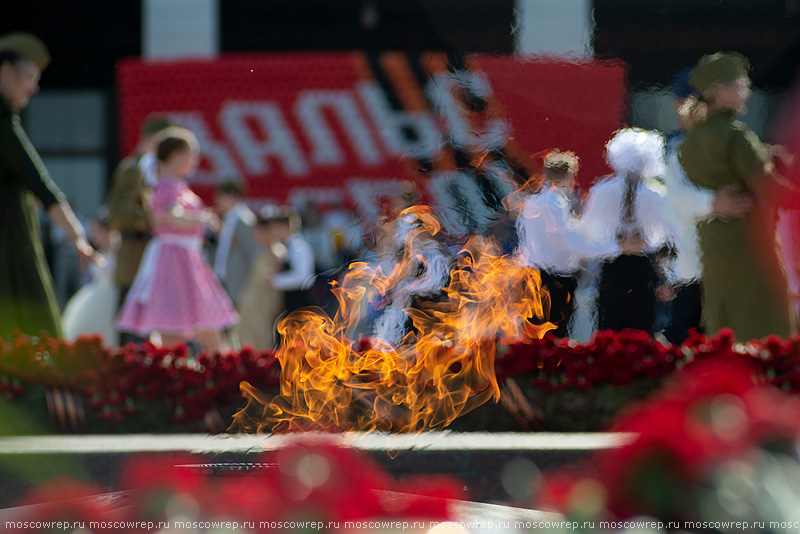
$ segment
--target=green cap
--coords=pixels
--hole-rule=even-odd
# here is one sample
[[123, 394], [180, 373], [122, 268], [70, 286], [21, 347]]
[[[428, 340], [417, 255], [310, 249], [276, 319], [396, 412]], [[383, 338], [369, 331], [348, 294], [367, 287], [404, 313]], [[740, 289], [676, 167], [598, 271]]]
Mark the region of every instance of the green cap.
[[169, 121], [166, 117], [158, 115], [149, 115], [142, 124], [142, 135], [147, 136], [156, 134], [175, 125]]
[[35, 63], [42, 72], [50, 62], [50, 55], [47, 48], [41, 39], [32, 34], [24, 32], [14, 32], [0, 36], [0, 52], [12, 52]]
[[689, 78], [690, 84], [698, 90], [702, 92], [706, 90], [712, 85], [716, 83], [727, 84], [734, 82], [737, 78], [748, 75], [750, 68], [749, 62], [745, 56], [735, 52], [719, 52], [712, 54], [703, 56], [694, 68]]

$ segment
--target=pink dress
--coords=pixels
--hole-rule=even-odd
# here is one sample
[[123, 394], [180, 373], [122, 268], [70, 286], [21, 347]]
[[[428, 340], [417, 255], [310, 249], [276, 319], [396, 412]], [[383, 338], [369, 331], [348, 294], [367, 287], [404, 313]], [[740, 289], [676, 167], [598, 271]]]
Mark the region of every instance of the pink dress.
[[[146, 249], [133, 284], [127, 296], [117, 321], [117, 326], [120, 330], [146, 336], [155, 331], [166, 334], [190, 337], [202, 330], [220, 331], [238, 322], [238, 317], [231, 301], [201, 253], [204, 230], [203, 224], [182, 228], [167, 224], [156, 228], [152, 239]], [[201, 199], [191, 191], [185, 181], [163, 176], [154, 188], [151, 201], [153, 214], [157, 216], [166, 214], [176, 206], [182, 207], [186, 213], [198, 213], [205, 209]]]

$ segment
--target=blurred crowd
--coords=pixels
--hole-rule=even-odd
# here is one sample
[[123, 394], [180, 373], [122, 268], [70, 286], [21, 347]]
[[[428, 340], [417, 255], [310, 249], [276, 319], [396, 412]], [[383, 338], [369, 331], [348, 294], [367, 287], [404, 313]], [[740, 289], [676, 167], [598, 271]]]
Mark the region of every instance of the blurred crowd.
[[[123, 160], [114, 172], [106, 203], [89, 224], [89, 240], [106, 260], [80, 271], [74, 251], [65, 263], [57, 261], [58, 229], [51, 226], [46, 245], [59, 296], [66, 305], [63, 316], [65, 336], [72, 338], [85, 333], [101, 333], [107, 341], [122, 344], [147, 340], [168, 344], [184, 341], [212, 351], [249, 345], [261, 349], [275, 348], [279, 341], [277, 326], [279, 319], [298, 309], [316, 305], [333, 318], [339, 305], [331, 290], [331, 283], [340, 279], [353, 260], [366, 261], [388, 275], [405, 255], [406, 237], [422, 221], [405, 211], [421, 202], [420, 193], [412, 182], [395, 181], [388, 184], [378, 200], [378, 217], [358, 217], [356, 209], [337, 202], [306, 201], [300, 206], [264, 204], [247, 199], [246, 184], [239, 180], [221, 181], [214, 192], [213, 205], [206, 207], [190, 189], [187, 180], [198, 166], [198, 139], [188, 130], [174, 126], [162, 117], [151, 117], [143, 124], [141, 140], [133, 154]], [[406, 309], [414, 296], [439, 294], [447, 282], [453, 256], [443, 242], [431, 240], [432, 247], [417, 247], [426, 257], [425, 266], [438, 262], [435, 277], [419, 262], [412, 262], [415, 272], [392, 288], [385, 302], [367, 304], [357, 333], [378, 335], [396, 344], [407, 331]]]
[[90, 265], [86, 284], [79, 290], [77, 258], [72, 256], [71, 272], [59, 273], [57, 231], [50, 232], [57, 292], [68, 302], [63, 317], [66, 335], [71, 338], [81, 333], [100, 332], [111, 342], [122, 344], [150, 339], [163, 343], [198, 341], [210, 351], [249, 345], [262, 349], [276, 346], [276, 320], [292, 311], [316, 304], [333, 315], [335, 307], [328, 284], [354, 258], [360, 256], [361, 234], [352, 213], [335, 204], [305, 203], [301, 208], [248, 202], [245, 183], [235, 180], [222, 181], [214, 191], [213, 206], [206, 207], [186, 183], [200, 161], [196, 136], [160, 117], [150, 117], [143, 126], [141, 140], [135, 152], [121, 162], [114, 173], [107, 201], [90, 225], [90, 240], [106, 259], [102, 267]]
[[[310, 202], [296, 206], [262, 205], [247, 197], [246, 183], [233, 177], [220, 182], [209, 207], [188, 185], [201, 160], [196, 134], [155, 115], [142, 125], [140, 142], [114, 171], [105, 205], [88, 224], [89, 237], [27, 139], [17, 116], [38, 89], [38, 78], [50, 57], [42, 42], [27, 33], [0, 37], [0, 86], [2, 102], [0, 182], [6, 217], [0, 242], [9, 260], [0, 274], [0, 304], [8, 311], [1, 328], [37, 332], [44, 329], [68, 337], [99, 331], [110, 344], [149, 339], [166, 345], [184, 341], [211, 352], [248, 345], [263, 349], [277, 346], [279, 319], [292, 311], [316, 305], [333, 317], [338, 304], [330, 289], [354, 260], [364, 261], [391, 282], [377, 295], [369, 291], [353, 335], [373, 335], [395, 345], [414, 332], [407, 310], [424, 300], [442, 299], [465, 236], [447, 235], [431, 209], [417, 207], [427, 202], [414, 182], [394, 181], [375, 200], [372, 211], [342, 204]], [[474, 224], [500, 254], [509, 254], [540, 274], [546, 309], [532, 322], [551, 322], [556, 336], [586, 339], [595, 329], [639, 329], [679, 344], [693, 328], [711, 333], [728, 326], [742, 340], [794, 333], [797, 311], [791, 298], [799, 293], [793, 232], [784, 230], [782, 247], [776, 242], [777, 227], [793, 228], [799, 191], [783, 177], [793, 158], [784, 147], [764, 144], [739, 119], [751, 94], [747, 59], [732, 53], [715, 53], [675, 76], [672, 87], [680, 128], [668, 135], [629, 127], [618, 130], [606, 144], [605, 157], [612, 174], [598, 178], [582, 198], [575, 189], [580, 157], [562, 146], [547, 153], [538, 172], [525, 172], [511, 164], [505, 147], [495, 147], [478, 159], [473, 178], [499, 176], [499, 187], [511, 192], [495, 204], [489, 221]], [[32, 198], [41, 202], [40, 220], [46, 239], [39, 238]], [[466, 89], [465, 109], [486, 98]], [[474, 222], [480, 212], [462, 204], [458, 209]], [[467, 160], [460, 145], [451, 145], [456, 161]], [[44, 273], [45, 257], [55, 283]]]

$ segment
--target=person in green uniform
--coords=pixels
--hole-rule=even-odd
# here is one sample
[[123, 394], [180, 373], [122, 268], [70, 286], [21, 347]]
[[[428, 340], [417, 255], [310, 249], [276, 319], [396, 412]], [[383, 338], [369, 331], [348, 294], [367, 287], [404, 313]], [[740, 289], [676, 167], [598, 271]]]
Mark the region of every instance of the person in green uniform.
[[739, 341], [759, 339], [772, 334], [786, 337], [794, 331], [794, 318], [791, 310], [787, 281], [777, 243], [775, 209], [767, 200], [767, 192], [777, 186], [791, 188], [775, 171], [773, 158], [781, 153], [778, 147], [768, 147], [736, 117], [743, 112], [750, 95], [749, 65], [745, 57], [735, 53], [716, 53], [702, 57], [690, 75], [690, 82], [702, 95], [690, 101], [684, 110], [694, 122], [679, 150], [679, 158], [689, 180], [700, 187], [716, 191], [730, 183], [752, 193], [755, 199], [755, 208], [742, 219], [712, 219], [698, 224], [703, 270], [704, 292], [704, 321], [707, 333], [713, 334], [723, 327], [731, 327]]
[[55, 336], [62, 336], [60, 311], [54, 290], [52, 278], [47, 266], [40, 238], [35, 199], [40, 201], [52, 222], [59, 226], [75, 247], [83, 262], [90, 258], [102, 261], [86, 240], [84, 229], [67, 203], [63, 194], [52, 180], [40, 157], [23, 130], [18, 113], [27, 106], [31, 98], [39, 89], [38, 83], [42, 71], [49, 62], [48, 50], [38, 37], [25, 33], [13, 33], [0, 36], [0, 337], [9, 339], [15, 328], [26, 334], [37, 335], [44, 330]]
[[[134, 280], [145, 249], [151, 237], [151, 222], [146, 200], [155, 181], [156, 162], [155, 150], [158, 139], [157, 134], [172, 125], [163, 117], [149, 117], [143, 124], [140, 140], [134, 152], [119, 163], [112, 176], [110, 189], [106, 201], [111, 227], [120, 233], [120, 243], [114, 275], [114, 283], [119, 289], [120, 309]], [[121, 345], [131, 342], [140, 342], [145, 339], [130, 333], [121, 331], [119, 341]]]

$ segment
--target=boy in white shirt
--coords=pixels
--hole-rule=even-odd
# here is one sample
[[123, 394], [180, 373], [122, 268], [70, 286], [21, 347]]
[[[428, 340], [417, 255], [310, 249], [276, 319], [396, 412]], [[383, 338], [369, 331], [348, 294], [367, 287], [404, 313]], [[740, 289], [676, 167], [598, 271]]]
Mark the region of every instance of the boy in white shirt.
[[567, 338], [569, 323], [574, 310], [574, 294], [577, 284], [576, 276], [582, 261], [595, 258], [612, 257], [620, 254], [620, 248], [615, 238], [593, 242], [589, 240], [578, 230], [570, 196], [573, 192], [579, 162], [574, 153], [554, 151], [544, 159], [544, 183], [540, 192], [528, 197], [517, 221], [519, 240], [519, 257], [523, 263], [538, 270], [542, 278], [542, 286], [549, 296], [549, 316], [545, 318], [556, 325], [555, 336]]

